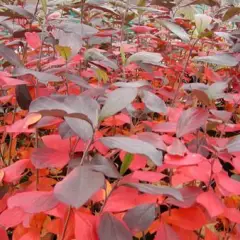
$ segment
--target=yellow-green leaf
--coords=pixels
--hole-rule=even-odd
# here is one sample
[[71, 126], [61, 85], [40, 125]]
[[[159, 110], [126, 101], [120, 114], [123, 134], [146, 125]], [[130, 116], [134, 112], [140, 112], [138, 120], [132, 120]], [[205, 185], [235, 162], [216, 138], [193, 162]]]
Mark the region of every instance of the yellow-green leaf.
[[137, 6], [142, 7], [146, 6], [146, 0], [139, 0]]
[[60, 55], [61, 56], [66, 60], [68, 60], [68, 59], [71, 55], [71, 48], [67, 46], [64, 46], [56, 45], [56, 49], [57, 51]]
[[128, 169], [133, 159], [133, 154], [129, 153], [127, 153], [124, 158], [123, 162], [120, 169], [120, 174], [123, 175], [124, 175], [124, 174]]
[[42, 7], [43, 11], [45, 14], [46, 16], [47, 12], [47, 1], [49, 0], [41, 0]]
[[124, 50], [122, 46], [120, 48], [121, 59], [124, 66], [126, 62], [126, 58]]
[[97, 81], [103, 81], [104, 83], [108, 82], [109, 79], [107, 73], [105, 71], [98, 68], [95, 70], [95, 71], [97, 79], [99, 80]]

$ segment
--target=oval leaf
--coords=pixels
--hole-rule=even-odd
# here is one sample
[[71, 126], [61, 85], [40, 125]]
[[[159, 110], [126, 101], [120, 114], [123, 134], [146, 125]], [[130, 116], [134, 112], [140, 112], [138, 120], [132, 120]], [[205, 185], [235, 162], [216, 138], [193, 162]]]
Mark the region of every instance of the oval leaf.
[[92, 170], [96, 171], [101, 172], [105, 175], [111, 178], [119, 178], [120, 176], [120, 175], [115, 165], [111, 161], [104, 157], [99, 154], [96, 154], [93, 158], [90, 166]]
[[116, 240], [132, 240], [132, 236], [129, 230], [125, 227], [121, 221], [114, 217], [111, 213], [106, 212], [101, 216], [100, 221], [100, 223], [98, 228], [98, 232], [99, 240], [105, 240], [109, 239]]
[[156, 95], [148, 91], [144, 90], [143, 89], [141, 96], [141, 98], [144, 103], [148, 109], [154, 112], [161, 113], [167, 113], [167, 107], [164, 101]]
[[86, 167], [79, 166], [74, 169], [70, 174], [65, 177], [63, 181], [57, 183], [54, 189], [54, 193], [57, 199], [62, 202], [64, 203], [72, 206], [78, 208], [91, 198], [93, 194], [97, 192], [100, 188], [104, 186], [104, 183], [105, 179], [103, 174], [98, 172], [91, 171], [88, 167], [84, 166]]
[[52, 209], [59, 203], [57, 199], [54, 197], [53, 192], [33, 191], [29, 191], [31, 192], [26, 192], [18, 193], [8, 199], [8, 207], [10, 208], [19, 207], [28, 213], [38, 213], [50, 210]]
[[100, 139], [101, 142], [108, 147], [112, 149], [114, 148], [118, 148], [130, 153], [134, 154], [135, 153], [146, 155], [148, 157], [157, 165], [161, 165], [162, 163], [162, 152], [157, 150], [157, 149], [150, 144], [141, 140], [138, 139], [134, 139], [126, 137], [105, 137]]
[[194, 56], [193, 61], [205, 62], [211, 64], [221, 65], [222, 66], [233, 67], [237, 65], [239, 61], [234, 57], [229, 54], [218, 54], [210, 56], [195, 57]]
[[17, 102], [21, 109], [26, 110], [28, 110], [30, 105], [32, 101], [32, 98], [29, 91], [28, 87], [24, 84], [25, 85], [17, 85], [15, 89], [16, 98]]
[[133, 155], [131, 153], [127, 153], [124, 157], [123, 162], [120, 169], [120, 174], [123, 175], [125, 174], [123, 173], [125, 173], [132, 162], [133, 158]]
[[74, 132], [84, 141], [86, 141], [92, 138], [93, 134], [93, 129], [90, 123], [84, 120], [77, 118], [70, 117], [66, 117], [64, 118], [67, 123]]
[[133, 62], [139, 64], [149, 64], [158, 66], [162, 66], [161, 62], [163, 59], [162, 55], [160, 53], [148, 52], [138, 52], [130, 56], [127, 60], [127, 64], [129, 64]]
[[240, 135], [238, 135], [236, 136], [229, 141], [226, 147], [229, 153], [233, 153], [240, 152]]
[[149, 228], [149, 227], [155, 219], [156, 214], [155, 211], [155, 204], [142, 204], [138, 206], [137, 206], [134, 208], [129, 210], [125, 215], [123, 219], [126, 223], [129, 228], [130, 229], [136, 232], [143, 231], [144, 231]]
[[135, 88], [120, 88], [115, 90], [109, 94], [107, 99], [100, 113], [100, 119], [103, 119], [110, 116], [115, 114], [125, 108], [136, 98], [137, 94], [137, 89]]
[[0, 56], [1, 56], [5, 59], [10, 63], [15, 66], [20, 67], [22, 64], [20, 59], [18, 55], [11, 49], [7, 47], [3, 44], [0, 44]]
[[166, 195], [171, 196], [175, 198], [180, 201], [183, 201], [183, 197], [180, 191], [176, 189], [170, 187], [162, 186], [157, 186], [148, 184], [136, 183], [125, 183], [123, 184], [137, 189], [141, 192], [147, 193], [155, 195]]
[[190, 133], [194, 131], [203, 126], [206, 122], [208, 118], [208, 114], [209, 115], [207, 110], [198, 108], [190, 108], [185, 111], [183, 111], [178, 121], [177, 126], [176, 134], [178, 138], [179, 138], [188, 133]]
[[183, 28], [176, 24], [175, 23], [163, 20], [159, 22], [161, 23], [159, 24], [161, 24], [167, 28], [181, 39], [186, 42], [189, 42], [190, 40], [190, 39], [187, 33]]

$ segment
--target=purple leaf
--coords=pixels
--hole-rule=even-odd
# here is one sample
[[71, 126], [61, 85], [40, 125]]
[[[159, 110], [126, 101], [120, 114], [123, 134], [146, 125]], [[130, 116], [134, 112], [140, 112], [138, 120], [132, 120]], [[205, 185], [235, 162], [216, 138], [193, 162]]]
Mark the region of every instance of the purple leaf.
[[139, 81], [131, 82], [117, 82], [113, 84], [114, 86], [121, 87], [126, 87], [139, 88], [144, 86], [148, 86], [150, 85], [148, 81], [144, 80], [137, 80]]
[[135, 207], [135, 208], [128, 210], [129, 211], [125, 214], [123, 219], [126, 223], [129, 228], [130, 229], [136, 232], [144, 231], [149, 228], [149, 227], [155, 219], [156, 215], [155, 208], [156, 208], [155, 204], [152, 204], [146, 203]]
[[75, 23], [67, 21], [64, 21], [64, 22], [58, 25], [56, 23], [55, 27], [63, 30], [64, 32], [69, 33], [74, 33], [78, 35], [83, 38], [91, 36], [97, 33], [98, 31], [98, 30], [90, 26], [83, 24], [79, 23]]
[[240, 152], [240, 135], [238, 135], [236, 136], [229, 141], [226, 147], [229, 153], [235, 153]]
[[87, 81], [86, 81], [82, 78], [78, 76], [70, 74], [65, 74], [66, 78], [71, 81], [84, 88], [88, 89], [92, 89], [91, 85], [89, 85]]
[[150, 110], [154, 112], [161, 113], [167, 114], [167, 107], [164, 101], [156, 95], [148, 91], [144, 90], [143, 90], [140, 96], [146, 107]]
[[238, 59], [229, 54], [224, 53], [220, 53], [222, 54], [218, 54], [209, 56], [203, 56], [195, 57], [194, 56], [193, 61], [205, 62], [206, 63], [219, 65], [224, 66], [233, 67], [237, 65], [238, 65], [239, 61]]
[[17, 67], [20, 67], [22, 64], [20, 59], [18, 55], [11, 49], [2, 44], [0, 44], [0, 56], [1, 56], [8, 61], [8, 62]]
[[178, 121], [177, 125], [176, 134], [178, 138], [179, 138], [185, 135], [186, 134], [194, 132], [196, 130], [201, 127], [205, 124], [207, 120], [209, 115], [208, 110], [203, 109], [199, 108], [190, 108], [184, 111], [183, 111]]
[[151, 159], [158, 166], [162, 164], [162, 152], [157, 150], [154, 146], [149, 143], [142, 141], [142, 140], [125, 137], [104, 137], [99, 140], [103, 143], [103, 144], [112, 149], [114, 148], [118, 148], [123, 150], [129, 153], [136, 153], [145, 155]]
[[111, 214], [112, 213], [105, 212], [100, 218], [100, 223], [98, 228], [98, 232], [99, 240], [132, 240], [132, 236], [129, 230], [125, 227], [123, 223]]
[[104, 119], [104, 118], [108, 117], [117, 113], [128, 106], [136, 97], [137, 95], [137, 89], [135, 88], [120, 88], [113, 91], [109, 94], [105, 103], [101, 111], [100, 115], [100, 119]]
[[59, 82], [64, 80], [62, 78], [52, 74], [45, 72], [40, 72], [29, 69], [28, 69], [21, 67], [22, 68], [17, 68], [16, 71], [15, 75], [20, 76], [29, 74], [34, 76], [34, 77], [38, 79], [39, 82], [46, 84], [49, 82]]
[[15, 5], [3, 5], [3, 7], [7, 8], [12, 11], [26, 18], [30, 19], [34, 18], [34, 15], [30, 12], [23, 8]]
[[232, 115], [232, 113], [227, 111], [221, 110], [222, 111], [218, 110], [211, 109], [210, 112], [216, 117], [226, 122], [228, 122], [230, 119]]
[[105, 175], [111, 178], [119, 178], [121, 176], [118, 171], [115, 165], [109, 160], [99, 154], [96, 154], [93, 158], [91, 162], [90, 168], [95, 171], [101, 172]]
[[92, 171], [88, 166], [78, 166], [67, 175], [61, 182], [57, 183], [54, 189], [54, 193], [57, 199], [62, 202], [77, 208], [81, 207], [84, 203], [88, 201], [98, 190], [104, 186], [104, 183], [105, 179], [103, 174], [101, 173]]
[[84, 120], [78, 118], [68, 117], [64, 117], [65, 120], [71, 129], [84, 141], [90, 140], [92, 138], [93, 134], [93, 128], [90, 123]]
[[155, 133], [149, 132], [142, 132], [137, 134], [138, 139], [143, 140], [141, 141], [147, 142], [154, 146], [155, 148], [160, 149], [166, 151], [166, 146], [164, 142], [163, 141], [161, 136]]
[[65, 122], [61, 123], [58, 129], [60, 135], [62, 139], [66, 139], [73, 136], [76, 136], [76, 134], [70, 127], [67, 123], [68, 122]]
[[21, 109], [26, 110], [28, 110], [31, 102], [32, 100], [32, 98], [29, 91], [28, 87], [24, 84], [22, 85], [17, 85], [15, 89], [16, 98], [17, 102]]
[[175, 198], [180, 201], [183, 201], [183, 197], [179, 190], [170, 187], [162, 186], [157, 186], [149, 184], [135, 183], [125, 183], [123, 184], [137, 189], [141, 192], [147, 193], [155, 195], [166, 195], [171, 196]]

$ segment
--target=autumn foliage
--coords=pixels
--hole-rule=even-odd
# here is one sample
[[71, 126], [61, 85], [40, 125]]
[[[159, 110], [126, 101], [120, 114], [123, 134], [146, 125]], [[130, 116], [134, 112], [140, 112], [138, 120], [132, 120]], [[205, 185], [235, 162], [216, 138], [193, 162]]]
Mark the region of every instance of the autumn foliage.
[[240, 87], [239, 62], [240, 58], [239, 23], [240, 8], [237, 1], [200, 0], [166, 1], [129, 0], [125, 1], [95, 0], [63, 1], [59, 0], [19, 1], [8, 0], [0, 4], [0, 84], [1, 88], [0, 99], [0, 239], [27, 240], [141, 240], [235, 240], [240, 239]]

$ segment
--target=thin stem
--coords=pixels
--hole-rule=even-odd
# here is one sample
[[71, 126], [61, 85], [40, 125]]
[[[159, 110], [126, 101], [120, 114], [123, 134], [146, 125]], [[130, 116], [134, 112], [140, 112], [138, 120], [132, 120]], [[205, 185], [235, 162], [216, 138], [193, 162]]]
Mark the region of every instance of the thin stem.
[[66, 233], [67, 228], [71, 213], [72, 208], [71, 207], [70, 205], [68, 208], [67, 216], [65, 220], [63, 230], [62, 235], [60, 239], [60, 240], [64, 240]]
[[[36, 190], [38, 190], [39, 180], [39, 169], [36, 169]], [[38, 131], [36, 128], [35, 141], [35, 148], [38, 148]]]
[[[13, 138], [13, 133], [10, 133], [10, 138], [9, 147], [8, 152], [9, 150], [8, 155], [8, 160], [7, 165], [8, 167], [11, 163], [12, 146]], [[12, 125], [15, 121], [16, 115], [16, 111], [17, 107], [15, 104], [14, 108], [12, 121]]]
[[144, 232], [143, 230], [142, 235], [143, 240], [146, 240], [146, 237]]
[[201, 228], [198, 233], [198, 237], [197, 240], [200, 240], [202, 238], [201, 233], [203, 229], [204, 228]]
[[88, 151], [92, 143], [93, 139], [93, 136], [89, 141], [84, 152], [79, 165], [82, 165], [85, 158], [88, 153]]
[[41, 0], [37, 0], [37, 2], [35, 8], [33, 16], [34, 14], [34, 16], [31, 21], [30, 24], [30, 28], [32, 28], [32, 24], [36, 15], [37, 11], [40, 1]]
[[[105, 196], [104, 202], [101, 208], [100, 214], [102, 212], [108, 200], [112, 194], [114, 190], [118, 187], [118, 184], [120, 180], [121, 179], [117, 180], [114, 186], [108, 195]], [[106, 191], [105, 192], [106, 194]]]
[[177, 90], [176, 88], [176, 92], [171, 105], [172, 105], [173, 108], [174, 105], [179, 91], [182, 81], [182, 80], [185, 74], [190, 58], [192, 54], [192, 52], [195, 46], [199, 40], [200, 39], [196, 39], [192, 45], [191, 47], [186, 61], [182, 72], [180, 76], [179, 75]]

